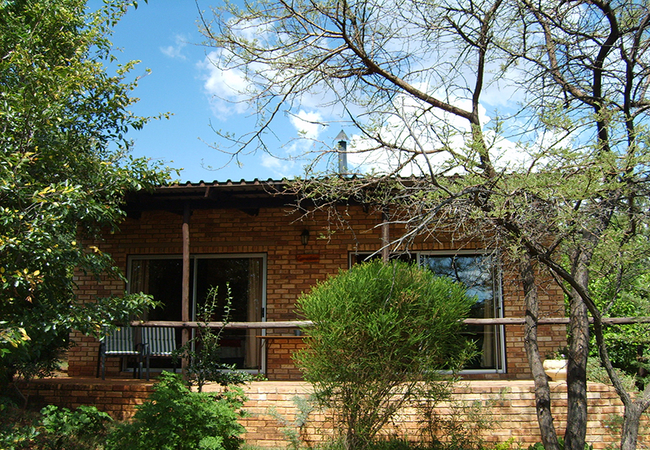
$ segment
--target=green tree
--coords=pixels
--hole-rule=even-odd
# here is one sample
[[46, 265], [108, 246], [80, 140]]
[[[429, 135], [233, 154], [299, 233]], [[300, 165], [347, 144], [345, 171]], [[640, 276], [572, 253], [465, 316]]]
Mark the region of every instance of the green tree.
[[[650, 261], [647, 257], [650, 251], [650, 243], [646, 231], [630, 240], [625, 247], [618, 250], [621, 254], [617, 256], [618, 265], [613, 266], [610, 261], [612, 252], [605, 247], [597, 256], [592, 270], [598, 275], [590, 280], [590, 289], [595, 301], [605, 317], [650, 317]], [[646, 378], [650, 369], [650, 323], [636, 323], [634, 324], [612, 324], [603, 328], [603, 339], [607, 346], [612, 365], [635, 379], [637, 387], [642, 391], [647, 383]], [[589, 356], [598, 357], [598, 348], [593, 341]]]
[[[627, 392], [613, 368], [603, 336], [601, 313], [589, 290], [596, 255], [609, 248], [613, 266], [631, 238], [647, 225], [648, 216], [640, 201], [648, 196], [648, 100], [646, 88], [650, 74], [650, 10], [647, 2], [603, 1], [458, 0], [386, 2], [374, 0], [276, 1], [245, 3], [242, 9], [230, 4], [215, 14], [215, 23], [205, 20], [204, 35], [219, 51], [215, 64], [223, 70], [234, 70], [246, 80], [236, 99], [258, 106], [258, 127], [241, 136], [223, 135], [233, 141], [233, 159], [257, 147], [268, 152], [267, 140], [276, 117], [310, 101], [341, 113], [330, 121], [338, 125], [343, 117], [359, 133], [347, 157], [365, 177], [326, 177], [326, 183], [309, 175], [295, 188], [323, 209], [350, 200], [376, 206], [387, 222], [405, 225], [405, 232], [386, 245], [386, 249], [405, 250], [415, 237], [447, 232], [457, 239], [477, 239], [490, 248], [498, 248], [519, 273], [525, 295], [526, 321], [524, 342], [535, 384], [538, 418], [545, 448], [555, 450], [560, 447], [553, 421], [549, 389], [537, 343], [539, 273], [556, 278], [569, 300], [568, 424], [564, 440], [567, 450], [584, 449], [587, 424], [587, 392], [586, 373], [591, 315], [599, 355], [626, 409], [621, 444], [627, 450], [635, 447], [640, 413], [650, 406], [650, 389], [637, 398]], [[314, 149], [311, 169], [337, 175], [324, 163], [338, 151], [325, 144]], [[488, 122], [483, 101], [490, 95], [511, 106], [490, 113], [495, 119]], [[419, 178], [398, 178], [415, 172]], [[625, 216], [625, 227], [616, 224]]]
[[[348, 449], [366, 448], [380, 431], [406, 405], [436, 403], [447, 396], [446, 380], [450, 380], [470, 355], [471, 343], [462, 338], [462, 319], [467, 316], [475, 300], [467, 296], [465, 287], [446, 278], [437, 277], [430, 271], [420, 266], [394, 261], [388, 264], [376, 261], [357, 265], [321, 283], [298, 300], [298, 310], [314, 325], [304, 330], [308, 336], [306, 348], [295, 355], [306, 380], [313, 384], [316, 401], [332, 412]], [[452, 375], [443, 375], [441, 371], [449, 371]]]
[[135, 100], [129, 96], [136, 82], [124, 82], [132, 63], [120, 66], [115, 76], [109, 75], [104, 63], [113, 61], [109, 38], [111, 28], [126, 10], [127, 2], [109, 2], [97, 13], [87, 14], [83, 0], [12, 0], [0, 2], [0, 314], [2, 331], [0, 345], [0, 379], [5, 384], [17, 373], [31, 377], [51, 370], [61, 350], [67, 348], [69, 331], [74, 328], [87, 333], [96, 333], [105, 325], [119, 321], [152, 305], [150, 297], [138, 294], [119, 298], [103, 298], [83, 305], [75, 296], [75, 271], [95, 275], [121, 276], [109, 256], [97, 247], [84, 245], [85, 238], [94, 237], [101, 228], [114, 229], [125, 215], [120, 208], [125, 193], [166, 182], [170, 170], [151, 166], [144, 160], [128, 156], [130, 143], [124, 136], [128, 130], [141, 128], [147, 120], [133, 115], [128, 109]]

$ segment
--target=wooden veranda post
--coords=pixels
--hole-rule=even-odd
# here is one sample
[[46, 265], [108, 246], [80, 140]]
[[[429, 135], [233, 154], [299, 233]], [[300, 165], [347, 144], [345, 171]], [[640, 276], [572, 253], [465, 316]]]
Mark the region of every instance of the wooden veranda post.
[[381, 238], [382, 251], [381, 249], [382, 260], [384, 263], [388, 263], [390, 258], [390, 230], [388, 222], [389, 218], [387, 209], [382, 212]]
[[[182, 230], [182, 313], [182, 321], [186, 322], [190, 321], [190, 301], [189, 297], [190, 277], [190, 239], [189, 226], [191, 211], [188, 203], [185, 203], [184, 208]], [[182, 345], [185, 345], [189, 339], [189, 329], [185, 327], [182, 331]]]

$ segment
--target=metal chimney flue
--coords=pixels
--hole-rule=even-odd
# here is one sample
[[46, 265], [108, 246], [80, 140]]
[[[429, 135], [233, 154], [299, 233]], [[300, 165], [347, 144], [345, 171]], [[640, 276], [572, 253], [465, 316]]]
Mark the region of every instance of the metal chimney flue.
[[338, 173], [343, 176], [348, 175], [347, 156], [347, 145], [349, 138], [342, 129], [341, 132], [336, 136], [335, 140], [337, 144], [338, 162]]

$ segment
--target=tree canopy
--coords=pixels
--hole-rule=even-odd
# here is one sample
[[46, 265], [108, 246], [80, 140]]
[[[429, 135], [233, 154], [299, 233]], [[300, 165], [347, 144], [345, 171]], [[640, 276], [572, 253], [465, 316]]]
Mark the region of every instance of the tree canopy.
[[109, 75], [105, 65], [111, 61], [110, 29], [125, 11], [127, 4], [119, 1], [109, 2], [96, 13], [87, 13], [85, 0], [16, 0], [0, 2], [0, 318], [0, 375], [4, 383], [17, 372], [31, 376], [50, 369], [60, 350], [66, 348], [70, 329], [75, 328], [87, 333], [98, 333], [102, 327], [152, 305], [151, 299], [140, 295], [100, 299], [83, 305], [75, 296], [75, 274], [120, 276], [110, 257], [97, 247], [84, 244], [85, 239], [96, 236], [101, 227], [115, 228], [125, 215], [120, 207], [127, 191], [142, 189], [165, 182], [170, 171], [129, 156], [130, 143], [125, 136], [128, 130], [141, 128], [148, 119], [135, 116], [128, 109], [136, 99], [129, 97], [136, 81], [126, 82], [125, 78], [134, 63], [120, 66], [116, 75]]
[[[586, 370], [589, 342], [589, 315], [593, 316], [597, 350], [627, 410], [621, 446], [632, 449], [636, 440], [635, 418], [650, 404], [650, 389], [639, 400], [627, 393], [612, 369], [600, 319], [602, 313], [590, 290], [590, 280], [608, 274], [620, 273], [636, 263], [628, 249], [648, 223], [648, 86], [650, 79], [650, 10], [647, 2], [605, 1], [460, 0], [387, 2], [372, 0], [277, 1], [233, 4], [215, 13], [215, 22], [204, 20], [206, 40], [219, 49], [217, 67], [239, 75], [245, 82], [238, 98], [258, 108], [258, 126], [245, 136], [230, 136], [234, 159], [249, 150], [271, 151], [266, 143], [276, 117], [307, 104], [319, 106], [324, 125], [346, 123], [356, 133], [348, 150], [349, 171], [362, 177], [333, 176], [325, 183], [310, 176], [296, 184], [297, 190], [323, 208], [352, 197], [375, 205], [385, 214], [386, 222], [406, 225], [406, 232], [393, 238], [391, 249], [406, 249], [414, 239], [448, 230], [456, 237], [481, 239], [487, 247], [505, 250], [520, 274], [528, 314], [525, 344], [538, 395], [538, 416], [546, 449], [559, 449], [552, 419], [548, 387], [537, 346], [536, 326], [538, 298], [536, 275], [545, 270], [565, 289], [569, 305], [568, 424], [565, 436], [566, 449], [583, 450], [586, 430]], [[313, 149], [307, 175], [320, 171], [338, 175], [326, 161], [339, 150], [323, 143]]]

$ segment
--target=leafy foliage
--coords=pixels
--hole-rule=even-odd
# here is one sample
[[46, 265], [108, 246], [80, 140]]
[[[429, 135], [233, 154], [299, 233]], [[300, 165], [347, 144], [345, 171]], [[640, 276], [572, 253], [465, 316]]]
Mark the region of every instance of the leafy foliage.
[[50, 405], [41, 410], [40, 415], [30, 416], [19, 410], [5, 411], [7, 420], [0, 432], [0, 445], [7, 450], [29, 449], [40, 450], [94, 450], [101, 447], [107, 436], [112, 419], [109, 415], [90, 406], [80, 406], [75, 411]]
[[50, 405], [41, 410], [42, 418], [42, 426], [45, 431], [47, 444], [44, 448], [55, 450], [63, 448], [70, 450], [94, 448], [105, 439], [108, 431], [107, 424], [112, 423], [112, 419], [107, 413], [98, 411], [96, 407], [88, 406], [80, 406], [74, 411]]
[[386, 264], [377, 261], [358, 265], [316, 286], [312, 292], [299, 298], [298, 310], [315, 325], [306, 330], [308, 347], [295, 355], [305, 377], [314, 387], [316, 398], [320, 405], [332, 409], [348, 448], [365, 448], [402, 406], [412, 401], [434, 401], [447, 395], [447, 385], [440, 380], [452, 378], [439, 373], [443, 370], [455, 373], [469, 357], [469, 346], [460, 333], [463, 327], [462, 319], [466, 317], [474, 300], [467, 296], [464, 287], [445, 278], [438, 278], [425, 268], [396, 261]]
[[[603, 254], [599, 254], [593, 269], [600, 275], [590, 281], [590, 290], [598, 306], [606, 317], [623, 317], [650, 316], [650, 260], [646, 257], [650, 248], [647, 236], [642, 235], [635, 238], [618, 250], [620, 253], [615, 260], [619, 263], [614, 266], [611, 262], [611, 249], [605, 248]], [[650, 324], [644, 323], [637, 324], [609, 325], [603, 329], [603, 336], [612, 364], [626, 374], [637, 378], [637, 386], [642, 389], [647, 382], [646, 378], [650, 372]], [[597, 348], [593, 345], [590, 356], [598, 357]], [[591, 344], [595, 344], [593, 337]]]
[[307, 448], [313, 447], [306, 430], [311, 414], [315, 409], [314, 399], [310, 396], [306, 397], [302, 396], [295, 396], [291, 399], [297, 410], [297, 414], [290, 420], [284, 416], [274, 407], [268, 408], [268, 414], [279, 422], [281, 426], [280, 431], [288, 442], [290, 450], [300, 450], [305, 443]]
[[479, 450], [486, 447], [485, 435], [487, 431], [492, 430], [498, 426], [494, 419], [492, 410], [495, 406], [496, 400], [477, 400], [470, 402], [460, 401], [450, 397], [446, 399], [446, 407], [443, 415], [435, 406], [440, 406], [435, 402], [420, 402], [419, 407], [422, 418], [421, 423], [422, 427], [421, 432], [424, 436], [425, 442], [433, 443], [435, 447], [448, 450]]
[[95, 236], [102, 226], [113, 230], [125, 215], [120, 208], [125, 193], [162, 183], [168, 179], [169, 171], [128, 155], [130, 143], [124, 136], [128, 130], [141, 128], [148, 119], [135, 116], [128, 109], [135, 100], [129, 96], [136, 83], [123, 81], [133, 64], [121, 65], [117, 76], [107, 75], [103, 62], [111, 61], [109, 36], [111, 28], [125, 11], [127, 2], [116, 0], [94, 14], [86, 16], [84, 0], [0, 1], [0, 192], [0, 315], [3, 321], [0, 345], [0, 384], [10, 379], [17, 372], [29, 377], [44, 373], [52, 368], [60, 351], [66, 348], [69, 330], [75, 328], [87, 333], [99, 332], [101, 327], [152, 305], [150, 297], [137, 294], [124, 299], [105, 299], [83, 305], [74, 297], [75, 268], [84, 274], [120, 276], [109, 255], [96, 246], [86, 246], [83, 239]]
[[239, 437], [245, 430], [236, 420], [244, 414], [241, 408], [245, 399], [241, 390], [237, 388], [227, 390], [220, 394], [193, 392], [186, 387], [180, 376], [163, 372], [154, 392], [148, 401], [139, 406], [132, 422], [120, 424], [114, 433], [109, 436], [107, 449], [142, 450], [158, 449], [163, 450], [186, 450], [195, 449], [218, 450], [237, 450], [243, 440]]
[[[534, 444], [533, 444], [528, 447], [528, 450], [544, 450], [545, 448], [543, 444], [544, 443], [538, 442]], [[558, 439], [560, 450], [564, 450], [565, 448], [565, 444], [564, 439], [560, 438], [558, 438]], [[593, 450], [593, 445], [588, 443], [585, 443], [584, 448], [584, 450]]]

